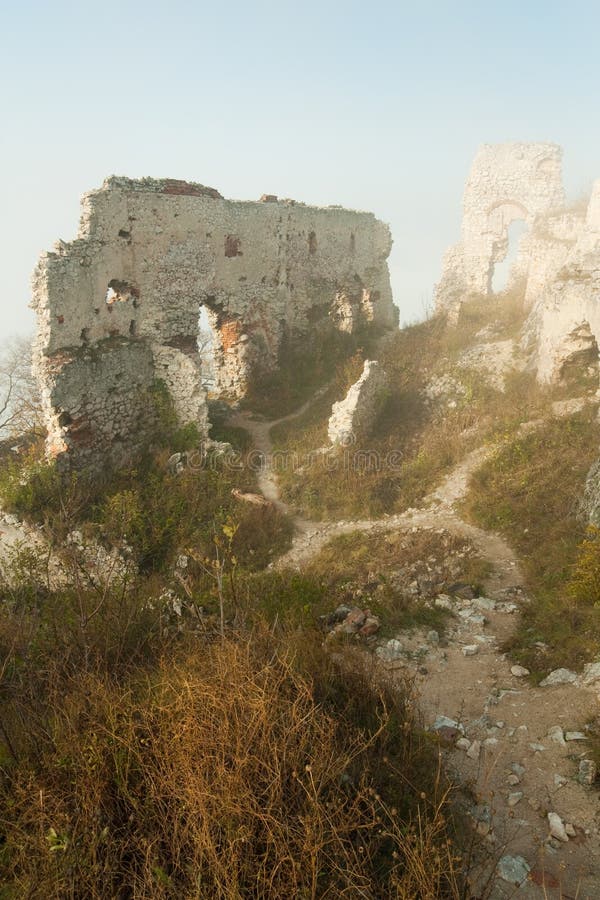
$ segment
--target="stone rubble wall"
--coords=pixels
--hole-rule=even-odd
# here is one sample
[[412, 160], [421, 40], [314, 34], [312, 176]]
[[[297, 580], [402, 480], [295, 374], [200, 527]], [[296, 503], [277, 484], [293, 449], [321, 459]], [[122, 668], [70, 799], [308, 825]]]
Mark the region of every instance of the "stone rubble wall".
[[[561, 149], [551, 144], [503, 144], [481, 148], [475, 159], [464, 195], [462, 238], [445, 256], [442, 278], [436, 289], [437, 309], [456, 322], [462, 302], [472, 296], [486, 296], [492, 294], [491, 281], [494, 265], [505, 257], [508, 247], [508, 227], [515, 218], [523, 218], [529, 227], [520, 241], [517, 259], [511, 274], [513, 287], [520, 278], [524, 286], [524, 310], [528, 315], [520, 340], [520, 351], [541, 384], [576, 378], [580, 386], [598, 384], [600, 366], [600, 180], [595, 182], [588, 202], [566, 209], [560, 175]], [[600, 462], [590, 471], [582, 508], [589, 519], [597, 524], [600, 520]]]
[[203, 434], [208, 428], [197, 344], [200, 306], [205, 306], [213, 330], [217, 391], [235, 400], [243, 397], [255, 371], [276, 368], [283, 338], [311, 342], [313, 334], [327, 323], [349, 333], [368, 324], [387, 329], [397, 325], [398, 314], [392, 300], [387, 260], [391, 247], [390, 229], [371, 214], [333, 207], [316, 208], [266, 195], [263, 202], [228, 201], [213, 189], [184, 182], [112, 177], [83, 198], [81, 226], [76, 241], [61, 242], [41, 257], [33, 277], [33, 306], [38, 316], [34, 366], [44, 394], [51, 454], [66, 456], [70, 465], [89, 464], [94, 456], [121, 458], [120, 442], [135, 449], [141, 432], [135, 428], [145, 407], [144, 395], [158, 378], [166, 384], [182, 424], [195, 422]]
[[528, 229], [520, 241], [517, 258], [511, 273], [512, 287], [521, 282], [524, 290], [524, 307], [529, 314], [521, 340], [521, 350], [528, 354], [539, 381], [544, 383], [561, 379], [565, 366], [578, 359], [593, 358], [600, 336], [600, 180], [595, 184], [587, 207], [581, 204], [567, 210], [561, 178], [562, 149], [553, 144], [531, 143], [483, 145], [476, 155], [464, 193], [461, 241], [446, 252], [441, 282], [436, 287], [436, 308], [456, 321], [462, 302], [470, 297], [492, 296], [491, 279], [495, 264], [504, 258], [508, 249], [508, 227], [518, 217], [526, 222]]
[[328, 437], [333, 445], [350, 446], [356, 443], [360, 444], [369, 437], [375, 421], [381, 410], [387, 396], [389, 385], [386, 374], [379, 362], [367, 360], [364, 364], [363, 371], [360, 377], [350, 388], [345, 398], [333, 405], [331, 416], [328, 423]]
[[[521, 219], [531, 226], [537, 216], [564, 207], [564, 192], [561, 175], [562, 149], [556, 145], [545, 143], [507, 143], [481, 146], [475, 158], [464, 191], [461, 241], [447, 252], [443, 263], [441, 279], [435, 290], [436, 308], [455, 316], [457, 307], [469, 295], [487, 295], [491, 293], [491, 283], [495, 264], [502, 261], [508, 252], [508, 228], [513, 221]], [[525, 261], [522, 255], [517, 264], [514, 278], [525, 275]]]
[[557, 243], [556, 238], [538, 242], [536, 258], [532, 266], [533, 278], [528, 285], [527, 295], [532, 308], [525, 330], [526, 341], [533, 350], [538, 380], [543, 383], [560, 380], [566, 366], [580, 354], [595, 356], [600, 339], [600, 180], [594, 186], [585, 217], [580, 216], [577, 227], [573, 226], [569, 238]]
[[67, 463], [71, 453], [75, 452], [78, 468], [102, 469], [104, 462], [124, 467], [132, 462], [157, 423], [157, 410], [152, 398], [154, 368], [151, 348], [143, 342], [133, 343], [116, 338], [103, 345], [82, 349], [75, 353], [56, 355], [43, 361], [42, 400], [45, 406], [48, 435], [47, 444], [49, 455], [60, 458], [63, 464]]

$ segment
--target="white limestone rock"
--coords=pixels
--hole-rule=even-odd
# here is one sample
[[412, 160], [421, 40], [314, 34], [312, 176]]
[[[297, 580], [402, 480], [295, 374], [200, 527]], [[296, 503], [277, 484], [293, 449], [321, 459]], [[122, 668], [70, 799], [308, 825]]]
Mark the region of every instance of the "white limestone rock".
[[550, 812], [547, 816], [549, 828], [551, 836], [562, 842], [569, 842], [569, 837], [566, 831], [565, 826], [560, 816], [554, 812]]
[[334, 404], [328, 426], [328, 435], [332, 444], [347, 447], [360, 443], [369, 437], [375, 421], [381, 410], [387, 396], [389, 386], [387, 377], [379, 361], [367, 360], [364, 364], [361, 376], [351, 387], [343, 400]]

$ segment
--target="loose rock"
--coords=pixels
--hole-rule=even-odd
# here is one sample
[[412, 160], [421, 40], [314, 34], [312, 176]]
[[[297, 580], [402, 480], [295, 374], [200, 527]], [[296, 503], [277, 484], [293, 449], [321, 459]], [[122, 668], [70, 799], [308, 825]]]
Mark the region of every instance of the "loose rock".
[[587, 685], [600, 681], [600, 662], [593, 663], [585, 664], [582, 678], [582, 684]]
[[382, 661], [387, 662], [397, 661], [403, 657], [403, 646], [399, 640], [392, 638], [383, 645], [376, 648], [375, 653]]
[[499, 877], [505, 881], [513, 885], [520, 886], [527, 878], [530, 871], [530, 866], [522, 856], [515, 856], [505, 855], [500, 860], [497, 867]]
[[554, 742], [562, 746], [566, 744], [564, 735], [562, 727], [558, 725], [551, 727], [548, 731], [548, 737]]
[[480, 741], [474, 740], [467, 752], [467, 756], [474, 760], [478, 760], [480, 755], [481, 745]]
[[556, 812], [551, 812], [547, 815], [550, 833], [556, 839], [563, 842], [568, 842], [569, 838], [563, 822], [560, 816]]
[[554, 670], [544, 679], [540, 682], [540, 686], [544, 687], [567, 684], [574, 684], [577, 680], [577, 674], [574, 672], [565, 668], [561, 668]]
[[515, 665], [511, 667], [511, 674], [515, 677], [519, 678], [528, 676], [530, 674], [530, 670], [520, 665]]
[[576, 741], [587, 740], [587, 736], [583, 732], [577, 731], [569, 731], [565, 733], [565, 740], [568, 742], [572, 741]]
[[594, 761], [589, 759], [584, 759], [580, 761], [578, 769], [578, 779], [582, 785], [592, 785], [596, 779], [597, 771], [597, 767]]

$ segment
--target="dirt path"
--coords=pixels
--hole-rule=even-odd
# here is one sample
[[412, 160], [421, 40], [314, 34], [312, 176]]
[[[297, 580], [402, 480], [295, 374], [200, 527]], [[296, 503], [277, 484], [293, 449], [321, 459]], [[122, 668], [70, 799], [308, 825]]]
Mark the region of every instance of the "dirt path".
[[[276, 562], [277, 568], [302, 568], [333, 536], [357, 531], [374, 532], [420, 528], [444, 529], [467, 539], [492, 566], [484, 598], [450, 601], [457, 616], [445, 642], [430, 644], [418, 664], [400, 661], [390, 665], [392, 678], [409, 676], [414, 682], [426, 724], [432, 728], [441, 715], [458, 724], [462, 739], [447, 750], [447, 765], [469, 800], [469, 814], [489, 848], [492, 873], [490, 896], [495, 900], [512, 897], [596, 900], [600, 897], [600, 817], [597, 791], [579, 781], [579, 763], [589, 757], [583, 724], [599, 714], [597, 690], [576, 683], [536, 688], [514, 668], [499, 648], [513, 631], [519, 604], [526, 602], [518, 559], [505, 539], [462, 520], [456, 506], [466, 494], [470, 477], [495, 449], [487, 445], [468, 454], [424, 500], [422, 507], [378, 519], [320, 523], [294, 519], [297, 529], [292, 548]], [[262, 491], [281, 509], [290, 512], [282, 501], [271, 465], [270, 429], [278, 423], [259, 421], [240, 413], [232, 423], [248, 429], [265, 462], [258, 482]], [[556, 813], [571, 832], [567, 841], [550, 838], [548, 813]], [[488, 860], [475, 891], [485, 886], [491, 866]], [[505, 878], [522, 878], [528, 876], [518, 887]], [[504, 877], [499, 877], [494, 864], [500, 860]], [[574, 732], [583, 732], [583, 737], [565, 741]], [[308, 404], [284, 420], [302, 415]]]

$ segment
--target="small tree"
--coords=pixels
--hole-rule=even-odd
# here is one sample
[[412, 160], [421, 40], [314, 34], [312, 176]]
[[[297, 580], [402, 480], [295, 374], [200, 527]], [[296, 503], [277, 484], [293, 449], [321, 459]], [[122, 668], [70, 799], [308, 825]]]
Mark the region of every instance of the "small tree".
[[40, 433], [44, 430], [40, 394], [31, 370], [32, 346], [32, 337], [19, 336], [11, 339], [0, 350], [0, 439], [7, 438], [30, 432]]

